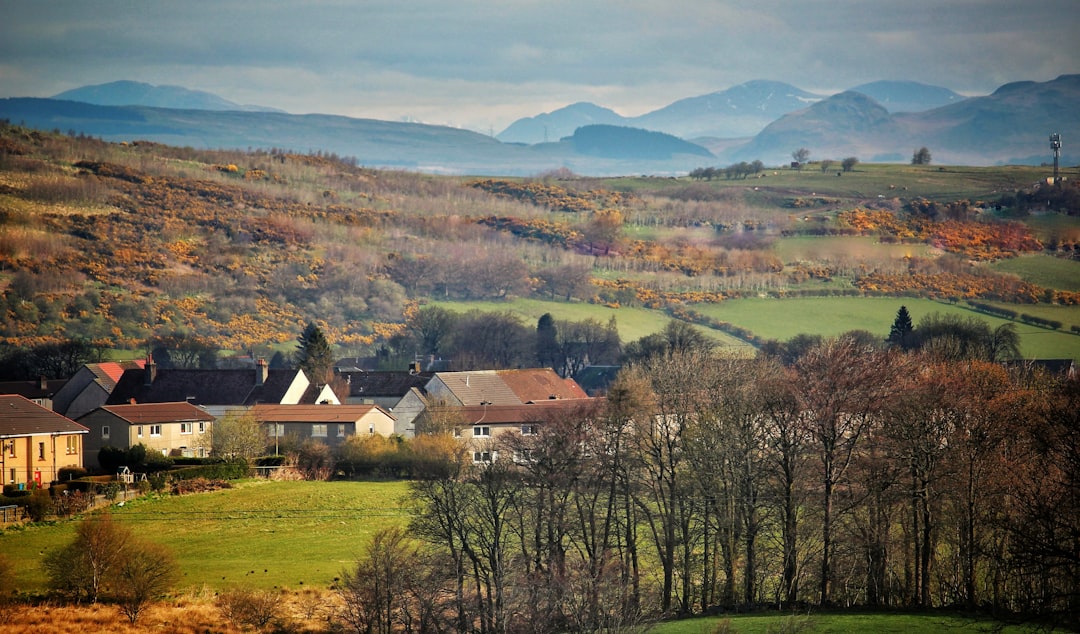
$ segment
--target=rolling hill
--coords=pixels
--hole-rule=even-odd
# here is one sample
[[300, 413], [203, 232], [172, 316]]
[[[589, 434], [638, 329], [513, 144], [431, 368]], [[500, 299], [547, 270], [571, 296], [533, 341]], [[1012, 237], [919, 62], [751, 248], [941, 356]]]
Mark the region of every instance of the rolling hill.
[[181, 109], [220, 110], [230, 110], [254, 112], [285, 112], [278, 109], [253, 105], [241, 105], [205, 91], [192, 90], [179, 86], [162, 85], [156, 86], [148, 83], [122, 80], [98, 85], [84, 86], [54, 95], [52, 99], [67, 101], [76, 101], [98, 105], [115, 106], [125, 106], [129, 105]]

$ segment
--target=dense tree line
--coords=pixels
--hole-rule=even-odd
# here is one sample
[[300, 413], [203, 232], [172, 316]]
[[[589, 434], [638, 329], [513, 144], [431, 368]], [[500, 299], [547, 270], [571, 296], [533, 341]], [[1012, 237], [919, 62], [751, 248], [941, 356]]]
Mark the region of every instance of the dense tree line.
[[657, 616], [697, 614], [720, 607], [821, 605], [917, 607], [956, 606], [1075, 619], [1080, 599], [1080, 555], [1073, 540], [1080, 531], [1079, 385], [1077, 379], [1012, 373], [999, 363], [870, 344], [858, 335], [814, 341], [792, 358], [729, 359], [701, 349], [667, 349], [624, 368], [603, 404], [547, 424], [536, 436], [507, 435], [490, 442], [495, 462], [457, 467], [412, 486], [420, 506], [412, 528], [425, 542], [425, 571], [441, 570], [439, 614], [452, 623], [485, 631], [597, 631]]

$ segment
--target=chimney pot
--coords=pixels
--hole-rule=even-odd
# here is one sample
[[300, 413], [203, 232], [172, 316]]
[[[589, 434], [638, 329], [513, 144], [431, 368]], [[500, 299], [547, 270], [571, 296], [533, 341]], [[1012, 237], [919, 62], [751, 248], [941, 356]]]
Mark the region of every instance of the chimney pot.
[[268, 376], [268, 365], [265, 359], [261, 358], [256, 361], [256, 386], [263, 386]]

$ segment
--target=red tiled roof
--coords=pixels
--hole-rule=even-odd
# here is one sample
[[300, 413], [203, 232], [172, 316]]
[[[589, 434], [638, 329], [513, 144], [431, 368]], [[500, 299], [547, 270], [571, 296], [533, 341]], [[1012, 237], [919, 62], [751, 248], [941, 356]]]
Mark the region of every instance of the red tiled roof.
[[122, 405], [106, 405], [101, 408], [130, 423], [136, 425], [174, 422], [203, 421], [212, 422], [215, 418], [203, 410], [187, 402], [173, 402], [171, 403], [153, 403]]
[[61, 433], [69, 434], [76, 433], [88, 433], [88, 428], [50, 410], [42, 407], [19, 395], [0, 395], [0, 437], [27, 436], [38, 434]]
[[548, 399], [568, 399], [587, 398], [587, 394], [573, 379], [565, 379], [549, 368], [533, 368], [534, 369], [500, 370], [498, 374], [506, 384], [518, 397], [522, 402], [537, 401]]
[[604, 399], [590, 398], [570, 399], [552, 400], [516, 405], [466, 406], [452, 409], [460, 413], [465, 424], [506, 424], [544, 422], [558, 416], [566, 415], [599, 406]]

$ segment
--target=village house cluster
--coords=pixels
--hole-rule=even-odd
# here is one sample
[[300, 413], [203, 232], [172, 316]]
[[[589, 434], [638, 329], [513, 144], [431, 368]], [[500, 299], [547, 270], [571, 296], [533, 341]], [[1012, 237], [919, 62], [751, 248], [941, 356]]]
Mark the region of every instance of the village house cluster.
[[416, 363], [407, 371], [370, 371], [339, 364], [336, 384], [341, 395], [330, 385], [316, 385], [299, 369], [270, 369], [264, 360], [256, 360], [252, 367], [240, 369], [163, 369], [148, 360], [86, 364], [68, 380], [0, 382], [0, 486], [45, 487], [60, 478], [61, 469], [97, 469], [99, 452], [106, 446], [125, 450], [140, 444], [165, 456], [211, 457], [213, 424], [225, 416], [249, 415], [265, 428], [268, 447], [283, 438], [320, 441], [333, 449], [355, 435], [413, 436], [422, 413], [450, 409], [458, 422], [454, 435], [469, 445], [476, 463], [497, 459], [489, 440], [505, 433], [532, 435], [546, 421], [593, 401], [579, 384], [546, 368], [447, 372], [425, 371]]

